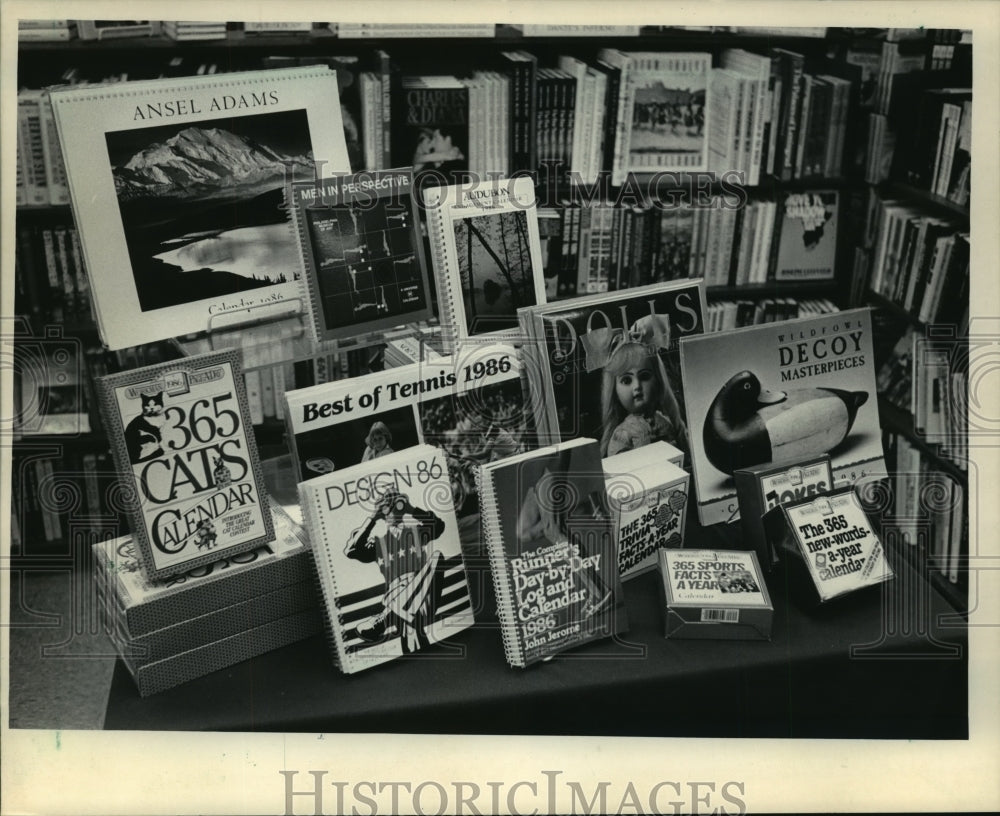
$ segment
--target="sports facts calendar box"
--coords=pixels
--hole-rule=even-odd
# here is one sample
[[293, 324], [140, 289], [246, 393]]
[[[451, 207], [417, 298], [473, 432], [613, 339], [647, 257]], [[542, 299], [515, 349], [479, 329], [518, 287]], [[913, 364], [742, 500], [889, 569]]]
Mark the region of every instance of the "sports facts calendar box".
[[754, 552], [733, 550], [673, 550], [662, 548], [658, 554], [665, 619], [665, 634], [666, 638], [770, 640], [774, 609], [756, 556]]
[[844, 486], [817, 497], [803, 499], [776, 507], [764, 516], [764, 526], [770, 543], [778, 552], [787, 569], [787, 579], [792, 590], [814, 603], [823, 603], [864, 588], [882, 583], [895, 577], [881, 541], [875, 532], [853, 487]]

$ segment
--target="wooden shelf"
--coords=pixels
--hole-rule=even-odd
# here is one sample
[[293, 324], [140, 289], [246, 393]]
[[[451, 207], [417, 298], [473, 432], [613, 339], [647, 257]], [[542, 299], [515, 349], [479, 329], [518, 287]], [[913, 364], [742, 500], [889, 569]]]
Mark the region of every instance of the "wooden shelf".
[[935, 194], [929, 191], [900, 182], [889, 181], [881, 185], [882, 192], [889, 196], [900, 196], [920, 202], [936, 215], [954, 220], [968, 226], [970, 215], [969, 207], [957, 204], [949, 199]]
[[939, 446], [929, 443], [915, 432], [913, 418], [910, 413], [894, 405], [889, 401], [879, 394], [878, 404], [879, 408], [880, 422], [883, 428], [902, 435], [924, 455], [934, 461], [935, 465], [962, 485], [967, 487], [968, 477], [967, 472], [963, 470], [953, 461], [942, 454], [939, 450]]
[[607, 36], [581, 35], [571, 31], [526, 37], [518, 27], [498, 23], [493, 37], [450, 37], [446, 36], [406, 37], [341, 37], [329, 29], [314, 29], [308, 32], [249, 34], [240, 29], [229, 30], [225, 37], [213, 40], [174, 40], [163, 34], [150, 37], [125, 37], [96, 40], [73, 39], [66, 41], [23, 41], [18, 43], [19, 50], [31, 52], [72, 51], [82, 52], [103, 50], [125, 52], [139, 49], [190, 48], [194, 50], [209, 50], [215, 48], [229, 48], [274, 50], [292, 46], [304, 50], [331, 45], [360, 44], [365, 47], [384, 47], [393, 43], [477, 43], [490, 42], [505, 46], [516, 45], [522, 47], [537, 44], [544, 47], [556, 43], [590, 43], [595, 47], [629, 47], [630, 43], [678, 45], [678, 50], [694, 47], [718, 49], [738, 44], [768, 46], [779, 40], [783, 44], [799, 44], [805, 48], [815, 49], [824, 43], [854, 39], [855, 33], [843, 33], [844, 29], [828, 28], [825, 36], [812, 36], [799, 33], [796, 27], [770, 32], [707, 31], [659, 26], [640, 26], [637, 35], [611, 34]]
[[22, 433], [13, 439], [13, 447], [16, 452], [23, 453], [34, 450], [41, 451], [46, 451], [50, 450], [54, 453], [68, 450], [78, 452], [104, 452], [109, 450], [109, 444], [105, 434], [89, 431], [84, 433], [71, 435], [67, 434], [40, 434]]
[[709, 300], [730, 299], [749, 299], [753, 300], [769, 297], [782, 297], [795, 296], [800, 298], [829, 297], [837, 291], [837, 279], [814, 281], [776, 281], [760, 284], [748, 284], [737, 286], [706, 286], [706, 295]]
[[889, 312], [892, 315], [904, 320], [910, 324], [915, 328], [922, 330], [926, 328], [926, 325], [899, 304], [892, 300], [869, 289], [866, 298], [870, 303]]
[[897, 553], [907, 560], [956, 611], [960, 615], [966, 619], [968, 615], [968, 595], [967, 572], [960, 572], [960, 582], [952, 583], [945, 575], [941, 574], [937, 565], [931, 558], [922, 544], [912, 545], [907, 544], [893, 548]]

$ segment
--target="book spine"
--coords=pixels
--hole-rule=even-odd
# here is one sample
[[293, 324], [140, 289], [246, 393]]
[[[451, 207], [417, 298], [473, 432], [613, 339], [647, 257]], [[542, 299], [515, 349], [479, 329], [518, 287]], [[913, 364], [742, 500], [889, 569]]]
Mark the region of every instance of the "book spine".
[[18, 127], [20, 134], [20, 144], [23, 149], [23, 167], [27, 204], [36, 205], [47, 205], [49, 201], [43, 142], [39, 91], [20, 91], [17, 101]]
[[621, 249], [622, 243], [622, 236], [624, 229], [624, 221], [627, 210], [621, 207], [615, 207], [612, 211], [612, 225], [610, 235], [609, 258], [608, 291], [613, 291], [627, 287], [622, 277]]
[[953, 486], [953, 515], [948, 546], [947, 573], [948, 580], [953, 584], [957, 584], [959, 579], [960, 564], [963, 542], [966, 538], [966, 520], [964, 493], [963, 486], [956, 482]]
[[470, 172], [478, 174], [482, 173], [479, 137], [481, 133], [482, 114], [480, 106], [479, 82], [475, 76], [462, 80], [468, 94], [468, 153], [467, 162]]
[[548, 90], [550, 84], [545, 74], [545, 69], [539, 69], [535, 77], [534, 92], [535, 105], [533, 111], [534, 130], [533, 141], [533, 153], [534, 163], [532, 167], [540, 179], [544, 177], [544, 170], [542, 166], [548, 157], [546, 141], [548, 130]]
[[571, 295], [572, 285], [570, 278], [569, 255], [573, 212], [573, 208], [564, 202], [559, 208], [561, 237], [559, 259], [558, 257], [557, 295], [560, 300]]
[[785, 201], [780, 201], [775, 203], [774, 219], [772, 229], [772, 238], [767, 262], [767, 266], [765, 280], [769, 281], [775, 279], [777, 270], [781, 231], [783, 227], [785, 209], [787, 205]]
[[526, 61], [525, 79], [526, 97], [527, 102], [524, 135], [524, 142], [526, 153], [526, 169], [533, 170], [538, 166], [539, 155], [537, 149], [537, 114], [539, 101], [538, 96], [538, 73], [537, 60], [531, 55]]
[[590, 287], [593, 292], [604, 292], [608, 291], [609, 267], [609, 257], [608, 247], [610, 240], [610, 220], [612, 216], [611, 204], [602, 204], [596, 211], [596, 225], [592, 232], [592, 248], [590, 274]]
[[381, 95], [380, 104], [377, 108], [381, 116], [381, 162], [378, 169], [388, 169], [393, 167], [391, 132], [392, 123], [391, 76], [392, 67], [389, 55], [384, 50], [378, 50], [374, 53], [378, 60], [378, 80], [374, 90]]
[[803, 62], [800, 55], [792, 55], [789, 60], [789, 71], [787, 75], [789, 80], [789, 90], [783, 135], [781, 170], [780, 178], [787, 181], [794, 178], [796, 136], [800, 116], [803, 79]]
[[62, 304], [62, 286], [55, 245], [55, 240], [53, 230], [47, 228], [42, 231], [42, 243], [44, 251], [48, 288], [48, 295], [47, 299], [49, 306], [48, 312], [52, 320], [61, 321], [65, 320]]
[[777, 58], [772, 56], [771, 69], [771, 76], [769, 84], [770, 92], [770, 125], [766, 140], [766, 154], [764, 160], [764, 172], [769, 175], [776, 175], [775, 162], [779, 143], [781, 114], [783, 101], [784, 85], [781, 74], [781, 61]]
[[754, 186], [759, 184], [763, 157], [764, 146], [769, 128], [770, 108], [770, 100], [767, 80], [756, 80], [756, 97], [753, 129], [750, 152], [749, 177], [749, 183]]
[[520, 168], [519, 162], [521, 121], [520, 116], [521, 97], [520, 78], [520, 67], [508, 61], [500, 67], [501, 75], [507, 78], [507, 88], [506, 105], [501, 114], [506, 117], [507, 143], [507, 150], [505, 158], [507, 162], [507, 175]]
[[44, 529], [47, 541], [56, 543], [62, 539], [63, 533], [59, 513], [54, 504], [56, 491], [54, 470], [51, 459], [42, 459], [35, 462], [38, 469], [38, 475], [39, 495]]
[[78, 232], [74, 227], [67, 231], [68, 235], [70, 255], [72, 262], [76, 285], [77, 303], [81, 319], [94, 320], [93, 303], [90, 296], [90, 287], [83, 260], [83, 255]]
[[750, 181], [753, 139], [758, 117], [757, 107], [758, 103], [758, 83], [750, 77], [743, 77], [741, 83], [744, 87], [744, 115], [739, 152], [738, 168], [749, 185], [756, 182]]
[[375, 167], [377, 162], [376, 153], [376, 116], [374, 108], [374, 93], [373, 88], [374, 76], [368, 73], [360, 73], [359, 78], [359, 92], [361, 107], [362, 145], [365, 167]]
[[636, 276], [636, 285], [639, 286], [653, 283], [651, 258], [654, 238], [652, 233], [653, 225], [650, 219], [650, 211], [635, 207], [634, 214], [634, 224], [631, 242], [631, 275]]
[[502, 638], [506, 657], [509, 664], [516, 667], [524, 667], [524, 655], [515, 617], [514, 601], [508, 576], [503, 542], [499, 526], [499, 510], [492, 474], [480, 468], [476, 472], [477, 487], [480, 500], [483, 536], [490, 562]]
[[18, 32], [17, 38], [19, 42], [43, 42], [68, 41], [73, 38], [73, 30], [66, 28], [33, 28], [29, 29], [21, 28]]
[[518, 72], [522, 98], [520, 118], [520, 154], [518, 169], [522, 170], [535, 171], [537, 164], [537, 125], [536, 120], [538, 105], [538, 88], [537, 65], [533, 65], [530, 61], [526, 60], [519, 64]]
[[830, 107], [832, 86], [819, 79], [814, 79], [812, 85], [813, 98], [803, 159], [802, 176], [822, 176], [826, 151], [826, 143], [833, 139], [830, 130]]
[[601, 133], [601, 147], [599, 171], [611, 172], [613, 168], [617, 122], [616, 118], [621, 86], [621, 70], [607, 64], [607, 75], [603, 125]]
[[65, 314], [72, 315], [74, 319], [80, 317], [77, 296], [77, 288], [69, 251], [67, 231], [66, 227], [59, 227], [54, 230], [54, 236], [56, 255], [62, 287]]
[[624, 183], [628, 172], [629, 148], [635, 89], [628, 75], [628, 70], [630, 66], [630, 58], [626, 57], [622, 64], [619, 91], [618, 113], [611, 181], [613, 185], [619, 185]]
[[737, 78], [734, 84], [734, 88], [736, 99], [730, 128], [728, 132], [730, 142], [727, 147], [724, 161], [720, 169], [722, 172], [729, 171], [740, 171], [740, 153], [742, 134], [747, 116], [747, 82], [741, 78]]
[[621, 280], [620, 288], [633, 288], [639, 283], [639, 271], [635, 266], [635, 235], [638, 228], [638, 215], [637, 208], [629, 207], [624, 209], [623, 222], [621, 229], [622, 235], [620, 239], [621, 245], [619, 251], [620, 259], [619, 263], [620, 269], [619, 276]]
[[812, 76], [808, 74], [803, 74], [801, 82], [802, 88], [800, 99], [795, 149], [792, 170], [792, 178], [801, 178], [803, 174], [803, 165], [808, 134], [809, 119], [812, 113], [812, 101], [814, 81]]
[[69, 204], [69, 190], [65, 166], [52, 109], [51, 100], [48, 91], [41, 91], [39, 98], [39, 108], [42, 148], [44, 160], [49, 203], [53, 205]]
[[827, 131], [821, 134], [819, 144], [822, 152], [821, 167], [820, 175], [829, 178], [838, 175], [834, 168], [837, 163], [835, 159], [838, 152], [838, 145], [844, 113], [844, 87], [842, 83], [831, 80], [831, 98], [829, 104], [829, 121]]
[[[577, 98], [583, 96], [585, 90], [583, 83], [587, 81], [585, 76], [579, 86], [572, 77], [565, 78], [566, 94], [566, 100], [564, 120], [565, 127], [564, 138], [565, 172], [567, 179], [571, 179], [570, 171], [573, 167], [572, 141], [575, 133], [585, 134], [585, 123], [583, 119], [583, 110], [577, 117]], [[581, 163], [582, 157], [583, 136], [581, 134]]]
[[591, 239], [592, 227], [596, 205], [580, 207], [580, 217], [578, 247], [578, 254], [576, 264], [576, 294], [582, 294], [592, 293], [589, 288], [591, 255], [592, 250]]

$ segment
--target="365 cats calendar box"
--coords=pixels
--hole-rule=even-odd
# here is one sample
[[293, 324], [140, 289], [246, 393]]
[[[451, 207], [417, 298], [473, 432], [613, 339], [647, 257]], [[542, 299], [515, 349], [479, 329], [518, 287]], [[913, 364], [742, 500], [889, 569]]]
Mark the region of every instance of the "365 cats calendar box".
[[748, 551], [726, 550], [672, 550], [663, 548], [658, 554], [665, 622], [666, 638], [770, 640], [773, 615], [773, 606], [755, 553]]
[[286, 585], [315, 580], [305, 532], [273, 501], [270, 511], [275, 531], [275, 540], [246, 553], [241, 553], [163, 580], [151, 581], [142, 575], [131, 536], [97, 542], [94, 546], [94, 562], [98, 583], [103, 585], [109, 602], [113, 599], [131, 634], [140, 635], [161, 629], [252, 598]]
[[130, 536], [95, 543], [95, 590], [105, 629], [142, 696], [148, 696], [322, 631], [322, 617], [315, 579], [304, 530], [274, 504], [271, 509], [277, 539], [251, 552], [235, 555], [166, 580], [150, 581], [142, 576]]

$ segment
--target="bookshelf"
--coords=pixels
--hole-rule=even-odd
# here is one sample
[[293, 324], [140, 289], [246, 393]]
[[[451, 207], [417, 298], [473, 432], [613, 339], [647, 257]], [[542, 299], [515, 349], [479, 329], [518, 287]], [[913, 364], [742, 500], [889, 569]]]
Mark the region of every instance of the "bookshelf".
[[[528, 36], [513, 26], [498, 26], [493, 37], [404, 37], [340, 38], [328, 26], [291, 34], [250, 34], [231, 24], [223, 40], [175, 41], [163, 35], [94, 41], [24, 42], [19, 45], [18, 84], [25, 88], [41, 88], [70, 79], [98, 80], [127, 73], [129, 79], [141, 79], [161, 73], [182, 76], [208, 71], [236, 71], [346, 57], [368, 69], [378, 51], [386, 51], [398, 73], [466, 75], [482, 66], [494, 70], [501, 52], [523, 50], [537, 57], [539, 66], [554, 67], [559, 56], [567, 53], [592, 64], [602, 50], [709, 53], [714, 70], [728, 48], [764, 54], [776, 46], [801, 55], [805, 71], [821, 76], [825, 72], [847, 77], [852, 89], [843, 102], [844, 139], [835, 174], [782, 178], [761, 171], [759, 184], [734, 183], [749, 200], [780, 204], [785, 196], [823, 190], [837, 193], [840, 214], [834, 239], [836, 251], [831, 275], [819, 280], [734, 283], [732, 266], [725, 283], [712, 283], [707, 290], [709, 301], [828, 298], [840, 306], [850, 305], [844, 294], [854, 282], [851, 253], [854, 248], [848, 217], [854, 201], [872, 191], [913, 202], [928, 214], [953, 219], [960, 228], [968, 228], [968, 208], [899, 180], [869, 181], [855, 156], [864, 150], [865, 131], [860, 125], [868, 109], [858, 90], [866, 69], [852, 55], [859, 42], [883, 44], [885, 33], [876, 30], [828, 29], [823, 36], [791, 30], [742, 32], [737, 30], [697, 31], [645, 26], [634, 36]], [[43, 309], [49, 280], [44, 254], [35, 244], [34, 270], [19, 262], [18, 280], [35, 286], [19, 286], [17, 312], [28, 316], [35, 334], [55, 322], [85, 350], [95, 351], [100, 343], [92, 320], [57, 318]], [[37, 204], [18, 207], [16, 229], [36, 235], [47, 230], [72, 227], [72, 212], [68, 204]], [[22, 438], [18, 458], [34, 444], [50, 443], [80, 459], [80, 472], [86, 474], [93, 461], [88, 455], [107, 452], [102, 434], [92, 431], [75, 438]], [[716, 179], [702, 180], [674, 172], [656, 191], [682, 205], [692, 203], [698, 191], [718, 198], [731, 189]], [[912, 418], [885, 402], [882, 420], [894, 431], [916, 440], [922, 453], [939, 461], [943, 470], [958, 478], [962, 472], [915, 437]], [[261, 448], [277, 454], [285, 443], [283, 422], [269, 415], [255, 427]], [[564, 202], [589, 195], [586, 184], [549, 190], [539, 184], [539, 198], [565, 218]], [[887, 297], [872, 292], [866, 298], [873, 306], [897, 312], [919, 329], [925, 324]], [[311, 350], [285, 361], [293, 366], [308, 367]], [[908, 51], [930, 48], [930, 39], [906, 46]], [[622, 187], [610, 185], [605, 192], [613, 199], [621, 194]], [[734, 264], [735, 258], [720, 253], [718, 263]], [[74, 281], [85, 272], [75, 267], [70, 274]], [[387, 73], [382, 82], [396, 82]], [[293, 371], [293, 382], [303, 384]]]
[[885, 398], [879, 397], [879, 411], [884, 430], [905, 436], [911, 444], [918, 448], [922, 455], [934, 461], [935, 466], [963, 485], [967, 484], [968, 474], [953, 461], [942, 454], [937, 446], [926, 441], [925, 437], [915, 431], [913, 415], [897, 406]]
[[883, 183], [882, 189], [889, 197], [898, 197], [917, 202], [929, 212], [947, 218], [954, 219], [958, 224], [967, 225], [969, 220], [969, 206], [957, 203], [944, 196], [901, 182], [889, 182]]
[[[884, 390], [879, 397], [880, 415], [887, 442], [887, 458], [895, 457], [895, 511], [903, 520], [896, 523], [911, 539], [899, 549], [958, 610], [968, 610], [968, 576], [962, 569], [945, 569], [939, 540], [942, 525], [954, 539], [948, 552], [954, 566], [968, 551], [968, 477], [965, 468], [964, 417], [969, 301], [969, 180], [972, 175], [968, 130], [971, 117], [971, 43], [952, 42], [949, 60], [938, 61], [936, 36], [923, 43], [900, 44], [869, 113], [864, 176], [867, 192], [867, 219], [857, 233], [851, 289], [853, 302], [869, 304], [884, 318]], [[945, 479], [943, 490], [964, 499], [937, 514], [925, 495], [939, 477]], [[937, 353], [942, 360], [933, 371], [927, 368], [928, 355]], [[920, 524], [931, 524], [931, 539], [916, 535]]]

